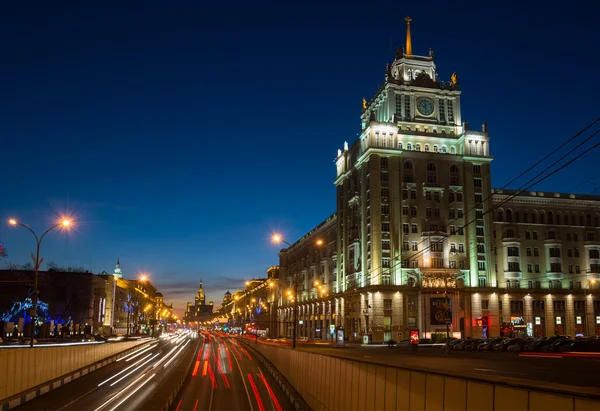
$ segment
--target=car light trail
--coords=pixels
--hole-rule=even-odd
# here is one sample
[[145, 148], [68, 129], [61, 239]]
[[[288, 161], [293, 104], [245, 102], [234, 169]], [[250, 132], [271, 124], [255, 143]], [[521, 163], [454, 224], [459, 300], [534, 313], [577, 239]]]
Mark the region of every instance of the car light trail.
[[127, 359], [126, 362], [128, 362], [137, 357], [141, 355], [146, 351], [147, 351], [155, 347], [157, 345], [155, 344], [153, 345], [151, 345], [135, 355]]
[[200, 363], [200, 362], [198, 359], [195, 363], [194, 369], [192, 375], [193, 377], [197, 376]]
[[155, 368], [167, 359], [178, 347], [178, 346], [174, 347], [173, 347], [170, 352], [165, 355], [162, 359], [153, 366], [153, 368]]
[[250, 382], [251, 386], [252, 389], [256, 398], [259, 410], [260, 411], [264, 411], [264, 406], [261, 398], [259, 394], [256, 386], [254, 382], [251, 374], [248, 374], [248, 378]]
[[146, 347], [142, 347], [142, 348], [136, 350], [131, 353], [128, 354], [116, 360], [116, 362], [122, 361], [122, 360], [126, 359], [132, 355], [135, 354], [140, 351], [146, 349]]
[[147, 374], [145, 373], [144, 373], [126, 387], [120, 391], [116, 393], [116, 395], [112, 397], [105, 402], [97, 408], [96, 409], [95, 411], [98, 411], [105, 407], [108, 404], [113, 401], [126, 391], [128, 388], [132, 386], [140, 380]]
[[115, 406], [109, 411], [113, 411], [126, 401], [129, 398], [138, 391], [153, 378], [156, 374], [153, 374], [140, 385], [122, 400]]
[[119, 375], [123, 373], [133, 367], [146, 359], [152, 355], [153, 354], [149, 354], [145, 357], [144, 357], [133, 364], [124, 369], [118, 373], [109, 378], [102, 382], [97, 385], [100, 386], [111, 380], [115, 378]]
[[[138, 370], [136, 369], [134, 369], [127, 374], [122, 377], [118, 380], [110, 384], [111, 387], [118, 383], [118, 382], [122, 380], [134, 372]], [[154, 359], [159, 353], [156, 353], [155, 355], [146, 361], [137, 368], [140, 368], [142, 367]]]
[[198, 403], [199, 400], [197, 399], [194, 406], [193, 411], [196, 411]]
[[274, 405], [277, 411], [282, 411], [282, 408], [279, 403], [272, 389], [266, 380], [262, 372], [259, 374], [263, 383], [267, 389], [271, 398], [272, 402]]
[[164, 369], [165, 368], [173, 362], [187, 345], [189, 343], [189, 339], [185, 344], [184, 343], [174, 356], [164, 365]]
[[176, 409], [176, 411], [179, 411], [180, 407], [182, 403], [183, 399], [180, 399], [180, 400]]
[[204, 360], [204, 363], [202, 376], [206, 376], [207, 375], [208, 361], [206, 360]]

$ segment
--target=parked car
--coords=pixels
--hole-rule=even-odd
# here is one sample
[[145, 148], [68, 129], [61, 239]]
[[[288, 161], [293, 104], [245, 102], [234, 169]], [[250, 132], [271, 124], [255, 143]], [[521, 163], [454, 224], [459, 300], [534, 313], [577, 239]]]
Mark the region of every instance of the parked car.
[[477, 347], [478, 351], [491, 351], [495, 345], [501, 342], [503, 338], [490, 338], [481, 344]]
[[504, 340], [495, 346], [494, 347], [494, 351], [506, 352], [508, 348], [509, 347], [516, 344], [518, 344], [523, 340], [520, 338], [512, 338]]
[[475, 340], [468, 341], [465, 343], [464, 348], [465, 351], [476, 351], [478, 346], [484, 342], [486, 341], [483, 339], [473, 339]]
[[543, 352], [559, 352], [561, 347], [572, 343], [572, 341], [567, 339], [558, 339], [560, 340], [555, 340], [553, 343], [545, 345], [542, 349]]

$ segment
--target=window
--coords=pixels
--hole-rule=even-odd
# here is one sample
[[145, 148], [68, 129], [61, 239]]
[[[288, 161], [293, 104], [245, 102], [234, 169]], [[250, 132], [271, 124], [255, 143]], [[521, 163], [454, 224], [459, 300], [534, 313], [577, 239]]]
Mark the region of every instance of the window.
[[485, 245], [481, 243], [478, 243], [477, 246], [477, 252], [480, 253], [485, 253]]
[[437, 145], [433, 145], [433, 152], [437, 153], [438, 151], [439, 153], [439, 149]]
[[578, 241], [578, 233], [573, 233], [573, 241], [576, 241], [574, 242]]
[[432, 215], [432, 211], [431, 207], [427, 207], [426, 210], [426, 215], [427, 217], [431, 217]]
[[416, 200], [417, 196], [417, 190], [411, 190], [411, 200]]
[[484, 310], [488, 310], [489, 308], [489, 300], [481, 300], [481, 308]]
[[532, 249], [528, 247], [527, 249], [526, 247], [526, 256], [531, 257], [532, 255]]
[[572, 249], [568, 248], [570, 249], [567, 249], [567, 257], [572, 257]]
[[533, 240], [538, 240], [538, 235], [537, 231], [534, 231], [532, 232]]
[[532, 273], [533, 272], [533, 268], [532, 264], [527, 264], [527, 271], [528, 273]]
[[484, 227], [482, 226], [477, 226], [476, 229], [476, 235], [479, 236], [484, 236]]
[[534, 252], [534, 256], [539, 257], [539, 250], [536, 246], [533, 250]]
[[579, 258], [580, 255], [579, 250], [580, 249], [576, 248], [574, 250], [574, 256], [577, 258]]
[[525, 239], [528, 240], [532, 239], [531, 238], [531, 233], [530, 231], [526, 231]]
[[390, 207], [389, 204], [382, 204], [381, 207], [381, 214], [384, 215], [389, 215], [390, 211]]
[[[403, 191], [402, 189], [402, 198], [403, 200], [407, 200], [408, 198], [408, 190], [404, 189]], [[382, 188], [382, 197], [384, 197], [383, 192], [384, 188], [383, 190]], [[386, 191], [387, 189], [387, 188], [385, 189]]]
[[535, 264], [534, 267], [534, 272], [536, 273], [540, 273], [540, 268], [539, 264]]
[[456, 226], [452, 225], [450, 225], [450, 233], [451, 235], [455, 235], [456, 231]]
[[457, 216], [458, 218], [462, 218], [463, 216], [463, 209], [458, 209], [457, 212]]
[[481, 174], [481, 166], [479, 165], [473, 165], [473, 173], [476, 174]]
[[434, 210], [434, 216], [436, 217], [440, 217], [441, 213], [441, 212], [440, 208], [437, 208], [437, 206]]
[[389, 268], [390, 266], [390, 259], [388, 258], [382, 258], [382, 267], [385, 268]]
[[449, 218], [454, 219], [455, 219], [455, 209], [449, 209]]
[[564, 300], [554, 300], [553, 303], [553, 307], [555, 311], [565, 311], [565, 305], [566, 305]]
[[550, 257], [553, 258], [560, 258], [561, 254], [560, 252], [560, 248], [554, 247], [553, 247], [549, 249]]
[[464, 253], [464, 244], [459, 244], [458, 249], [459, 253]]
[[481, 188], [482, 186], [482, 179], [480, 178], [474, 178], [474, 187], [477, 188]]
[[413, 241], [412, 244], [412, 251], [418, 251], [418, 245], [417, 241]]
[[454, 202], [454, 194], [455, 193], [451, 192], [448, 194], [449, 202], [450, 203]]
[[589, 252], [589, 258], [592, 259], [600, 259], [600, 250], [596, 249], [590, 249]]
[[508, 256], [513, 257], [518, 257], [519, 255], [519, 249], [520, 248], [512, 246], [514, 247], [508, 247], [507, 252], [508, 252]]
[[409, 141], [409, 143], [407, 143], [406, 148], [408, 151], [412, 151], [412, 145]]
[[409, 207], [407, 206], [403, 206], [402, 209], [402, 214], [408, 216], [409, 212]]
[[520, 271], [520, 267], [519, 262], [508, 262], [508, 272], [518, 272]]
[[425, 198], [427, 201], [431, 201], [432, 199], [431, 193], [430, 191], [426, 191], [425, 194]]
[[390, 223], [388, 222], [382, 222], [381, 225], [381, 231], [384, 232], [389, 232], [390, 230]]
[[425, 152], [429, 152], [430, 150], [429, 144], [425, 144], [424, 146], [424, 150]]
[[388, 164], [389, 160], [387, 157], [382, 157], [380, 160], [380, 164], [382, 168], [387, 168], [389, 163]]
[[511, 299], [510, 304], [510, 308], [511, 312], [520, 313], [524, 312], [523, 311], [523, 305], [524, 305], [522, 300], [518, 301], [512, 301]]
[[384, 299], [383, 302], [383, 309], [386, 310], [392, 310], [392, 299]]
[[404, 223], [403, 226], [403, 234], [409, 234], [409, 227], [408, 223]]
[[411, 216], [413, 217], [417, 217], [417, 208], [416, 206], [412, 206], [411, 209]]
[[456, 193], [456, 201], [458, 202], [462, 202], [463, 200], [463, 194], [459, 192], [460, 193]]
[[478, 261], [478, 269], [481, 271], [485, 271], [486, 269], [486, 265], [485, 261]]
[[412, 229], [412, 233], [418, 233], [418, 225], [416, 223], [412, 223], [411, 227]]
[[456, 269], [456, 261], [452, 260], [450, 261], [449, 262], [449, 268], [454, 269]]
[[[389, 189], [387, 188], [381, 188], [381, 197], [384, 198], [388, 198], [389, 196]], [[405, 198], [404, 197], [404, 191], [406, 191], [407, 190], [403, 190], [403, 199], [407, 199]]]
[[533, 288], [533, 282], [532, 280], [528, 280], [527, 286], [528, 288], [529, 289]]
[[403, 244], [403, 249], [407, 251], [411, 248], [410, 247], [409, 241], [404, 241]]
[[561, 268], [561, 264], [559, 263], [551, 263], [550, 266], [550, 272], [559, 273], [557, 272], [562, 272]]
[[382, 250], [390, 250], [390, 240], [382, 240]]
[[434, 201], [435, 201], [439, 203], [440, 201], [440, 192], [436, 191], [435, 193], [434, 191]]
[[545, 301], [543, 300], [533, 300], [532, 303], [533, 311], [544, 311], [545, 307]]
[[584, 311], [585, 309], [585, 301], [583, 300], [575, 300], [574, 303], [574, 307], [575, 311]]

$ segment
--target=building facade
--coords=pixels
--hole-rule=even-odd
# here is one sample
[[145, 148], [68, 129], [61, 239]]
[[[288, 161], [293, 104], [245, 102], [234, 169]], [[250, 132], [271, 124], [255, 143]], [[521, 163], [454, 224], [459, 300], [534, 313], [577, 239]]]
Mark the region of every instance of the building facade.
[[[485, 337], [503, 335], [597, 334], [600, 321], [598, 301], [594, 292], [598, 274], [600, 246], [598, 239], [600, 197], [539, 193], [513, 193], [492, 189], [490, 172], [491, 154], [487, 124], [475, 132], [462, 120], [460, 86], [455, 72], [447, 82], [439, 80], [432, 50], [425, 56], [413, 55], [408, 17], [406, 49], [398, 50], [395, 60], [387, 67], [384, 84], [370, 101], [363, 101], [360, 136], [350, 147], [346, 142], [336, 157], [336, 213], [280, 254], [281, 285], [290, 289], [298, 282], [298, 328], [300, 336], [327, 339], [335, 328], [344, 328], [346, 339], [377, 342], [407, 338], [410, 330], [419, 329], [422, 337]], [[293, 294], [279, 290], [280, 333], [289, 335], [294, 308]], [[321, 235], [327, 237], [327, 253], [315, 259], [311, 247]], [[317, 283], [316, 272], [325, 273]]]
[[196, 294], [194, 303], [188, 302], [183, 320], [184, 323], [189, 324], [195, 324], [212, 319], [213, 313], [213, 301], [206, 303], [206, 298], [204, 294], [203, 285], [201, 279], [199, 286], [199, 288]]

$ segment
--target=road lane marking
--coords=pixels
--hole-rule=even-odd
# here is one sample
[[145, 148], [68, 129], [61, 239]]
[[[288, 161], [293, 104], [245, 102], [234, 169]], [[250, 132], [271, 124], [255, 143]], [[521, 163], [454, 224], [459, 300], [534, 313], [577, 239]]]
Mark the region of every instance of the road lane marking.
[[[240, 372], [240, 375], [245, 389], [249, 403], [251, 411], [254, 411], [254, 408], [251, 399], [246, 382], [245, 381], [244, 375], [241, 369], [240, 363], [239, 362], [235, 355], [234, 358]], [[233, 343], [232, 346], [233, 348]]]
[[547, 358], [560, 359], [564, 358], [562, 356], [552, 355], [540, 355], [520, 354], [520, 357], [528, 357], [543, 358]]

